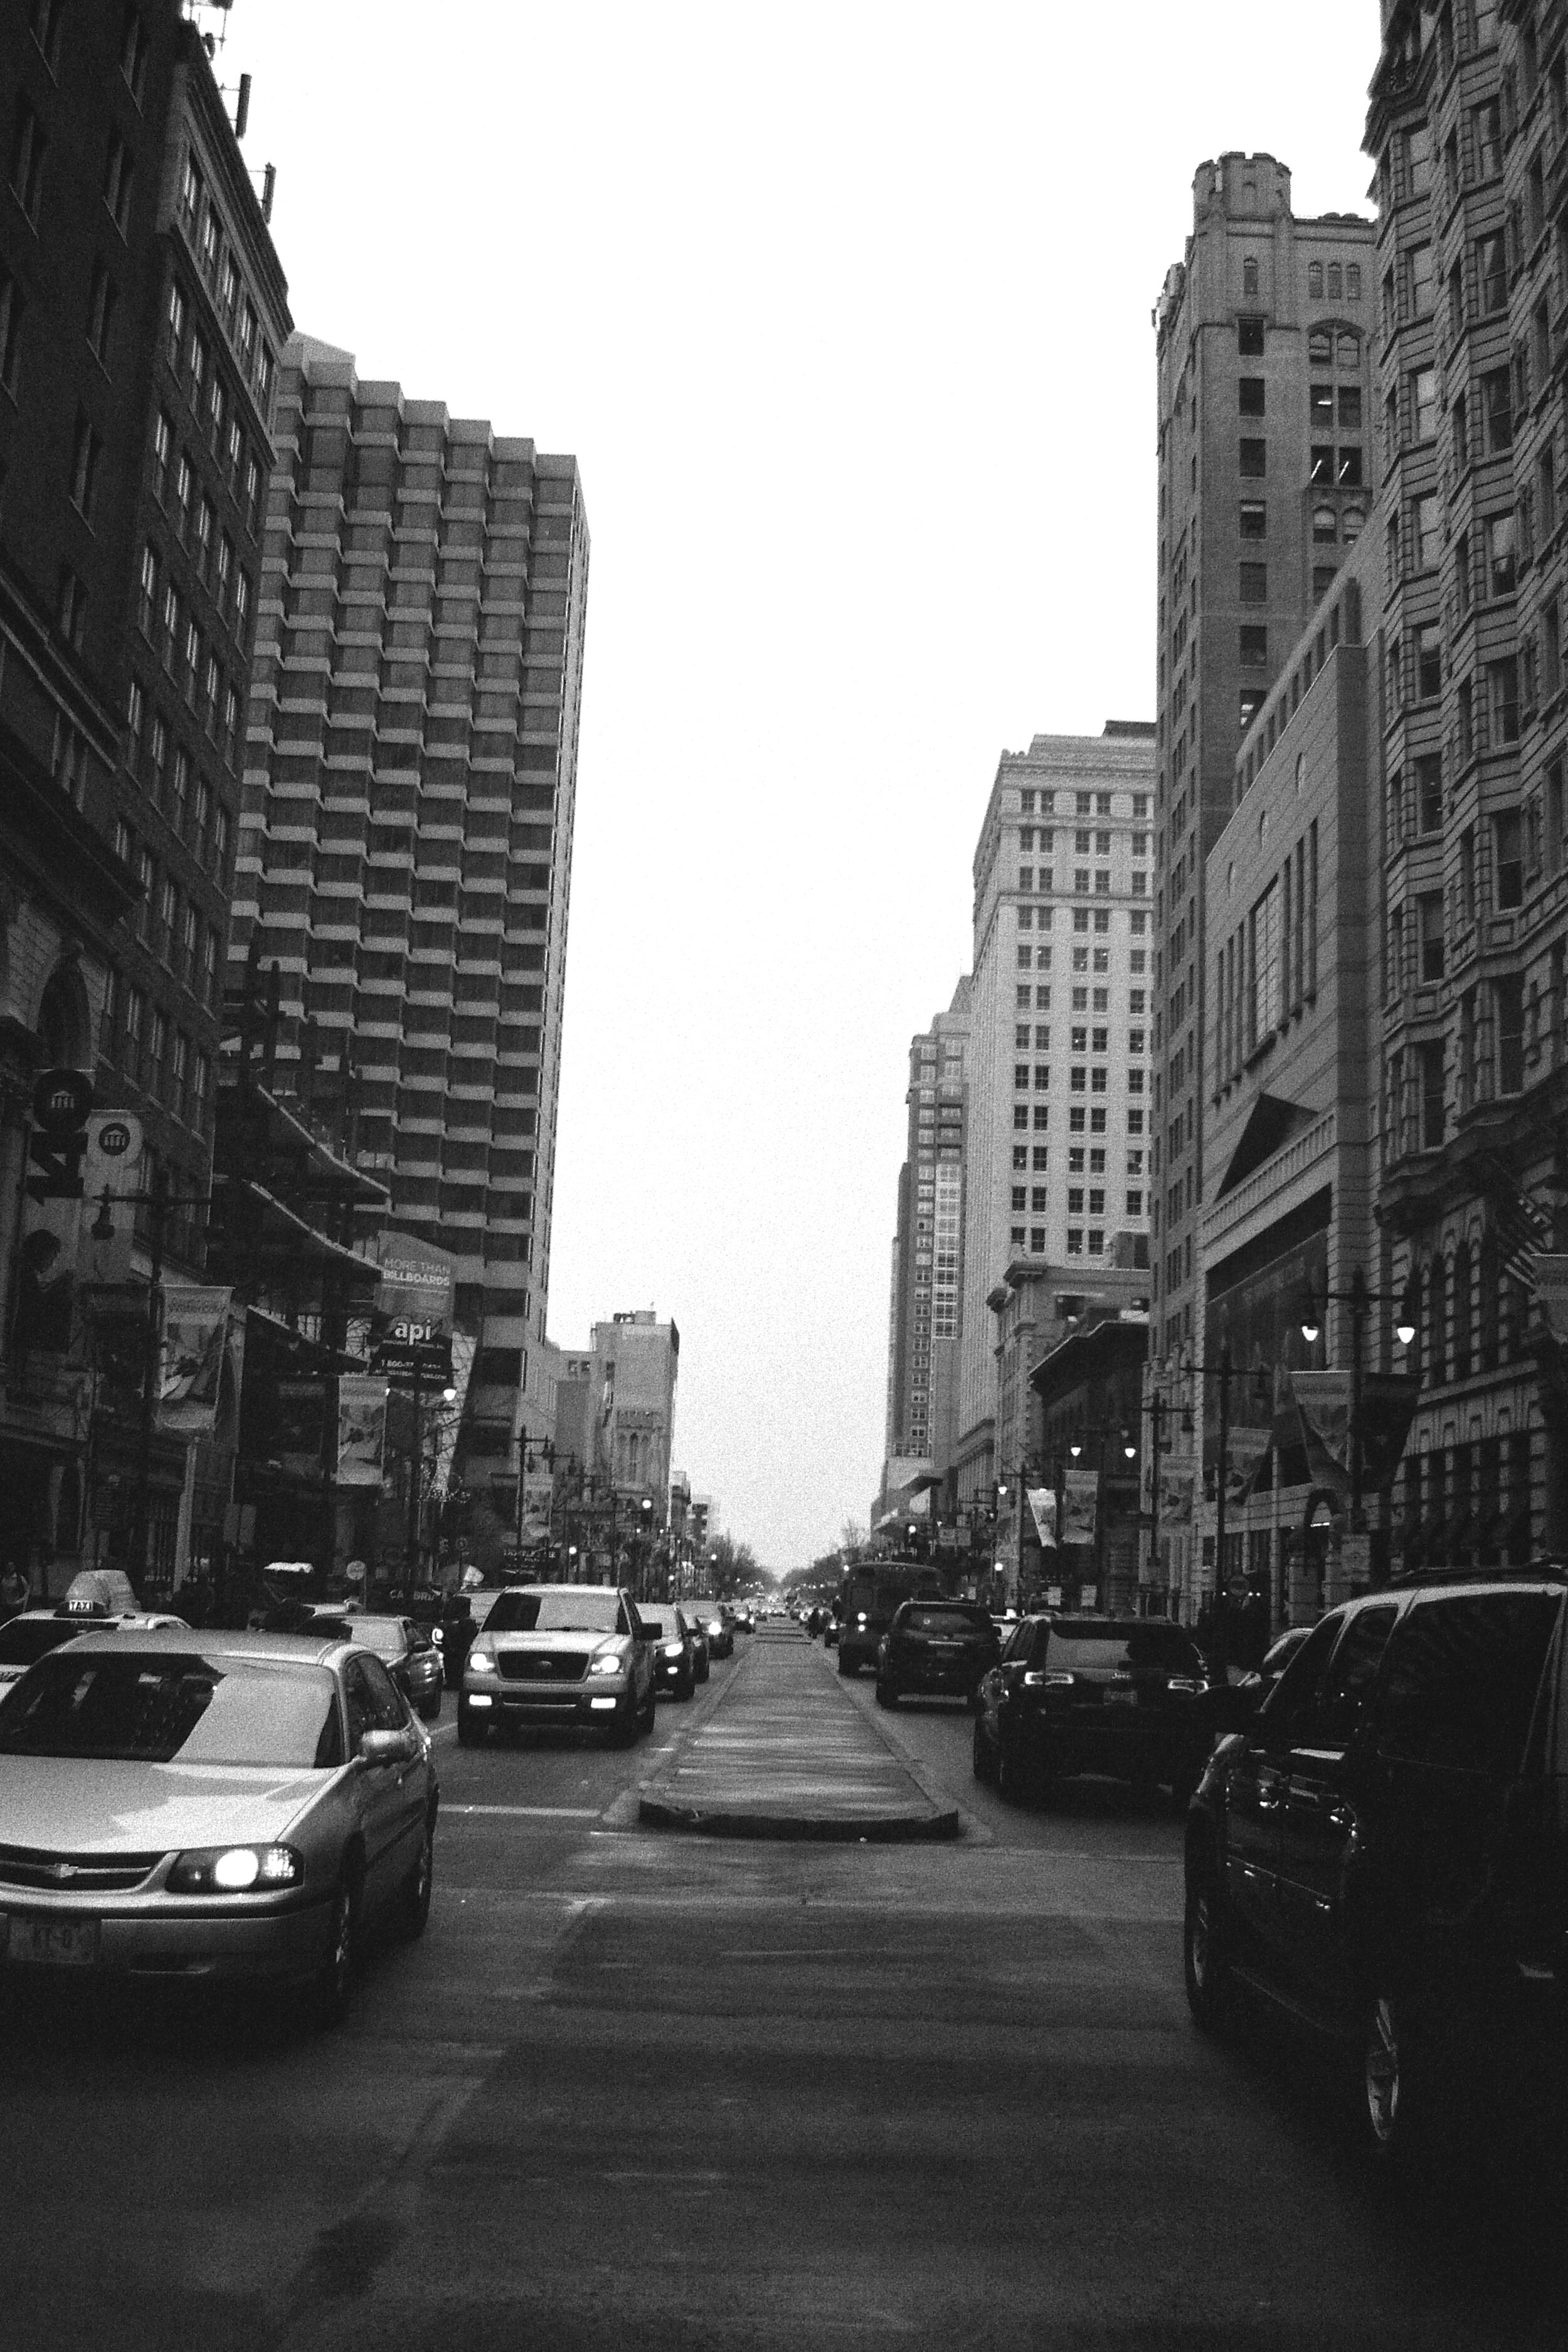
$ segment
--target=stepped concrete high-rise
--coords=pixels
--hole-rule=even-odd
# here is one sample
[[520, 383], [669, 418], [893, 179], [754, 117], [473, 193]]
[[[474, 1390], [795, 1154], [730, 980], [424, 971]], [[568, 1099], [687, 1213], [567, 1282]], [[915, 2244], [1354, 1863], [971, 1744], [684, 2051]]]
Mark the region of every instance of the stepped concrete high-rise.
[[350, 353], [297, 336], [283, 353], [247, 747], [230, 975], [278, 966], [279, 1041], [272, 1084], [306, 1104], [345, 1092], [357, 1118], [358, 1160], [391, 1183], [394, 1223], [456, 1258], [456, 1353], [464, 1396], [455, 1475], [467, 1490], [510, 1507], [533, 1353], [543, 1353], [589, 541], [576, 463], [359, 375]]
[[1205, 1192], [1205, 861], [1235, 807], [1237, 747], [1370, 512], [1378, 466], [1372, 415], [1372, 334], [1375, 324], [1373, 222], [1352, 215], [1293, 215], [1289, 169], [1266, 154], [1226, 153], [1200, 166], [1194, 180], [1194, 226], [1182, 261], [1168, 271], [1155, 312], [1158, 394], [1158, 747], [1152, 1127], [1152, 1357], [1197, 1352], [1197, 1215]]

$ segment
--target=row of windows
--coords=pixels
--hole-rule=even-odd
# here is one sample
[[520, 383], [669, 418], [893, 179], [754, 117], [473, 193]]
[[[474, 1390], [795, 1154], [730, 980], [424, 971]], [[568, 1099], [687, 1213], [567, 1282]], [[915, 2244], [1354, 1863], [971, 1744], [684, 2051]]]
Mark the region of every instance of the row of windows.
[[[1110, 1012], [1110, 988], [1094, 988], [1090, 1005], [1090, 991], [1081, 986], [1071, 990], [1071, 1010], [1076, 1011]], [[1024, 984], [1016, 990], [1017, 1010], [1050, 1010], [1052, 991], [1049, 986], [1037, 987], [1032, 993], [1029, 986]], [[1146, 992], [1142, 990], [1129, 991], [1129, 1011], [1142, 1016], [1146, 1009]], [[1037, 1025], [1033, 1031], [1033, 1042], [1037, 1051], [1049, 1047], [1049, 1028]], [[1023, 1023], [1016, 1027], [1016, 1045], [1026, 1048], [1031, 1043], [1030, 1024]], [[1142, 1052], [1142, 1030], [1131, 1032], [1131, 1051]]]
[[102, 1055], [198, 1133], [205, 1130], [210, 1108], [211, 1066], [207, 1055], [195, 1048], [191, 1036], [149, 999], [144, 990], [127, 983], [118, 969], [111, 967], [100, 1042]]
[[[1032, 893], [1037, 888], [1041, 894], [1051, 895], [1057, 889], [1056, 868], [1044, 866], [1037, 869], [1032, 866], [1019, 866], [1017, 887], [1021, 893]], [[1111, 875], [1109, 867], [1093, 870], [1093, 896], [1109, 897], [1111, 892]], [[1072, 891], [1075, 896], [1090, 896], [1090, 868], [1073, 868]], [[1148, 877], [1146, 868], [1134, 868], [1130, 875], [1129, 894], [1138, 898], [1147, 895]]]
[[[1095, 973], [1108, 973], [1110, 969], [1110, 949], [1099, 947], [1091, 949], [1074, 945], [1070, 951], [1072, 971], [1076, 973], [1089, 971], [1091, 967]], [[1020, 945], [1016, 950], [1018, 970], [1047, 971], [1053, 968], [1053, 948], [1049, 945]], [[1147, 950], [1137, 948], [1129, 950], [1129, 969], [1134, 974], [1142, 974], [1146, 970]], [[1039, 1001], [1047, 1007], [1049, 1003], [1049, 990], [1041, 990]], [[1020, 1003], [1027, 1000], [1027, 990], [1020, 992]], [[1096, 929], [1102, 929], [1097, 916]], [[1020, 909], [1021, 915], [1030, 910]]]
[[[182, 370], [182, 352], [185, 351], [186, 298], [177, 284], [171, 288], [166, 329], [166, 354], [172, 373], [184, 378], [192, 412], [254, 536], [260, 533], [264, 514], [264, 482], [260, 459], [249, 449], [239, 416], [230, 408], [219, 372], [210, 364], [205, 342], [193, 325], [189, 332], [188, 366]], [[153, 486], [161, 503], [165, 503], [174, 440], [174, 424], [162, 413], [154, 434]], [[184, 459], [175, 478], [177, 507], [188, 522], [192, 474]]]
[[[1088, 933], [1091, 929], [1100, 935], [1109, 933], [1111, 927], [1111, 910], [1076, 908], [1072, 910], [1072, 929], [1075, 933]], [[1054, 908], [1047, 905], [1037, 908], [1025, 905], [1016, 908], [1018, 929], [1022, 931], [1037, 928], [1046, 931], [1054, 929]], [[1143, 936], [1146, 928], [1147, 910], [1140, 908], [1129, 909], [1130, 929], [1133, 936]], [[1043, 963], [1049, 963], [1048, 950], [1042, 950]], [[1020, 968], [1026, 968], [1026, 960], [1020, 952]], [[1142, 970], [1142, 965], [1135, 962], [1132, 969]]]
[[[1112, 838], [1110, 829], [1075, 828], [1073, 839], [1076, 855], [1110, 855]], [[1055, 828], [1025, 826], [1020, 829], [1019, 845], [1021, 850], [1026, 852], [1038, 848], [1047, 853], [1055, 850]], [[1130, 836], [1133, 856], [1141, 857], [1147, 855], [1148, 835], [1146, 832], [1134, 832]]]
[[176, 738], [165, 714], [154, 706], [150, 709], [144, 687], [133, 677], [127, 694], [126, 767], [140, 779], [173, 829], [226, 891], [228, 887], [230, 818], [208, 778], [201, 774], [188, 751]]
[[[1020, 814], [1024, 815], [1060, 814], [1110, 817], [1115, 813], [1126, 816], [1126, 810], [1114, 811], [1112, 793], [1079, 791], [1070, 794], [1062, 793], [1060, 811], [1057, 809], [1058, 795], [1052, 791], [1024, 790], [1020, 794]], [[1136, 819], [1147, 816], [1150, 795], [1146, 793], [1132, 793], [1131, 814]]]
[[[1102, 1135], [1108, 1133], [1106, 1108], [1073, 1106], [1068, 1110], [1068, 1134]], [[1041, 1104], [1016, 1103], [1014, 1107], [1014, 1131], [1049, 1130], [1049, 1106]], [[1128, 1135], [1142, 1135], [1144, 1113], [1142, 1106], [1128, 1107], [1125, 1116], [1125, 1129]], [[1015, 1146], [1015, 1165], [1019, 1164], [1016, 1156], [1019, 1147]]]

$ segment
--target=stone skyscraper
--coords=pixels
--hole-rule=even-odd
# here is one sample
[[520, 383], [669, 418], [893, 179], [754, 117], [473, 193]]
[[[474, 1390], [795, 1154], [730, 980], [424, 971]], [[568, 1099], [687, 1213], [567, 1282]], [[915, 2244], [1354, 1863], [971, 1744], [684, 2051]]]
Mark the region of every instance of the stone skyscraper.
[[1153, 1356], [1161, 1360], [1196, 1343], [1196, 1212], [1204, 1196], [1205, 860], [1234, 808], [1237, 746], [1370, 510], [1377, 466], [1371, 415], [1374, 224], [1354, 215], [1293, 216], [1289, 170], [1268, 156], [1229, 153], [1200, 166], [1194, 182], [1194, 226], [1183, 262], [1169, 270], [1156, 311], [1159, 404], [1157, 742], [1152, 1228]]

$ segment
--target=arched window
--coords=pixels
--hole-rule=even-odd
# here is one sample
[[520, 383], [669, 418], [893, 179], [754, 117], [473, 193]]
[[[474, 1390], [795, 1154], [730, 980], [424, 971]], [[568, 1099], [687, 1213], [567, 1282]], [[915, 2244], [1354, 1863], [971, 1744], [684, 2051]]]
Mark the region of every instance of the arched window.
[[37, 1024], [40, 1066], [46, 1068], [90, 1068], [89, 1029], [83, 987], [79, 973], [71, 966], [61, 966], [52, 975], [42, 992]]
[[1245, 297], [1255, 298], [1258, 292], [1258, 265], [1256, 257], [1245, 257], [1243, 262], [1243, 292]]
[[1360, 338], [1355, 332], [1342, 329], [1336, 336], [1336, 362], [1341, 370], [1354, 370], [1360, 366]]
[[1361, 509], [1352, 507], [1344, 510], [1342, 520], [1342, 533], [1345, 544], [1351, 545], [1359, 540], [1363, 525], [1364, 517]]
[[1456, 1249], [1453, 1270], [1453, 1375], [1456, 1380], [1468, 1379], [1472, 1367], [1473, 1328], [1472, 1265], [1469, 1244], [1466, 1240]]
[[1485, 1372], [1495, 1369], [1499, 1360], [1501, 1275], [1497, 1238], [1489, 1230], [1481, 1236], [1479, 1251], [1479, 1369]]
[[1426, 1345], [1424, 1353], [1426, 1385], [1435, 1387], [1444, 1384], [1447, 1357], [1445, 1262], [1440, 1255], [1430, 1261], [1426, 1282]]
[[1312, 537], [1315, 543], [1334, 543], [1337, 538], [1338, 520], [1335, 509], [1331, 506], [1321, 505], [1314, 508], [1312, 519]]

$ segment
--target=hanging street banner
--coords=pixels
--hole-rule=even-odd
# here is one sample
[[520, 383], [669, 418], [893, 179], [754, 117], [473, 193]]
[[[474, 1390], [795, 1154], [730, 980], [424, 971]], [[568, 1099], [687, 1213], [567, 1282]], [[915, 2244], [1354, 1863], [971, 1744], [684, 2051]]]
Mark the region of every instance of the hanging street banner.
[[451, 1384], [453, 1377], [452, 1348], [456, 1261], [450, 1255], [409, 1235], [390, 1230], [383, 1234], [379, 1252], [380, 1277], [371, 1319], [371, 1369], [389, 1380], [409, 1384], [416, 1379], [432, 1389]]
[[1099, 1470], [1071, 1466], [1065, 1474], [1063, 1508], [1060, 1539], [1063, 1545], [1090, 1544], [1095, 1540], [1099, 1481]]
[[1239, 1503], [1247, 1499], [1269, 1453], [1272, 1434], [1270, 1428], [1240, 1424], [1228, 1431], [1226, 1495], [1228, 1503]]
[[1163, 1525], [1189, 1522], [1192, 1517], [1195, 1480], [1195, 1464], [1191, 1456], [1167, 1456], [1162, 1461], [1160, 1474], [1159, 1514]]
[[[135, 1209], [125, 1201], [146, 1189], [142, 1181], [143, 1131], [140, 1119], [132, 1114], [117, 1110], [89, 1114], [84, 1171], [85, 1197], [76, 1266], [80, 1285], [124, 1286], [132, 1280], [132, 1250], [135, 1240]], [[107, 1206], [112, 1229], [111, 1237], [100, 1240], [92, 1232], [98, 1213]]]
[[232, 1291], [228, 1286], [167, 1285], [163, 1286], [164, 1321], [163, 1342], [157, 1405], [157, 1425], [165, 1433], [194, 1436], [212, 1433], [216, 1420], [227, 1336], [227, 1318]]
[[387, 1384], [384, 1379], [370, 1374], [340, 1374], [338, 1381], [338, 1454], [337, 1481], [340, 1486], [379, 1488], [383, 1482], [383, 1460], [386, 1424]]
[[525, 1476], [521, 1502], [521, 1539], [523, 1549], [548, 1545], [551, 1534], [551, 1513], [553, 1496], [552, 1480], [551, 1473], [530, 1470]]
[[[1351, 1429], [1352, 1376], [1348, 1368], [1317, 1371], [1294, 1370], [1289, 1377], [1311, 1482], [1348, 1496], [1351, 1480]], [[1374, 1491], [1389, 1485], [1404, 1449], [1418, 1401], [1418, 1383], [1406, 1375], [1370, 1372], [1363, 1376], [1361, 1408], [1361, 1451], [1363, 1487]]]
[[1568, 1343], [1568, 1255], [1538, 1253], [1534, 1256], [1537, 1303], [1544, 1315], [1552, 1337], [1560, 1345]]
[[1047, 1549], [1056, 1549], [1058, 1543], [1057, 1498], [1053, 1489], [1046, 1487], [1026, 1490], [1040, 1546]]
[[26, 1178], [23, 1188], [14, 1281], [12, 1323], [7, 1338], [12, 1355], [20, 1361], [37, 1354], [69, 1355], [79, 1335], [76, 1314], [77, 1264], [93, 1081], [85, 1072], [62, 1066], [40, 1072], [34, 1082]]

